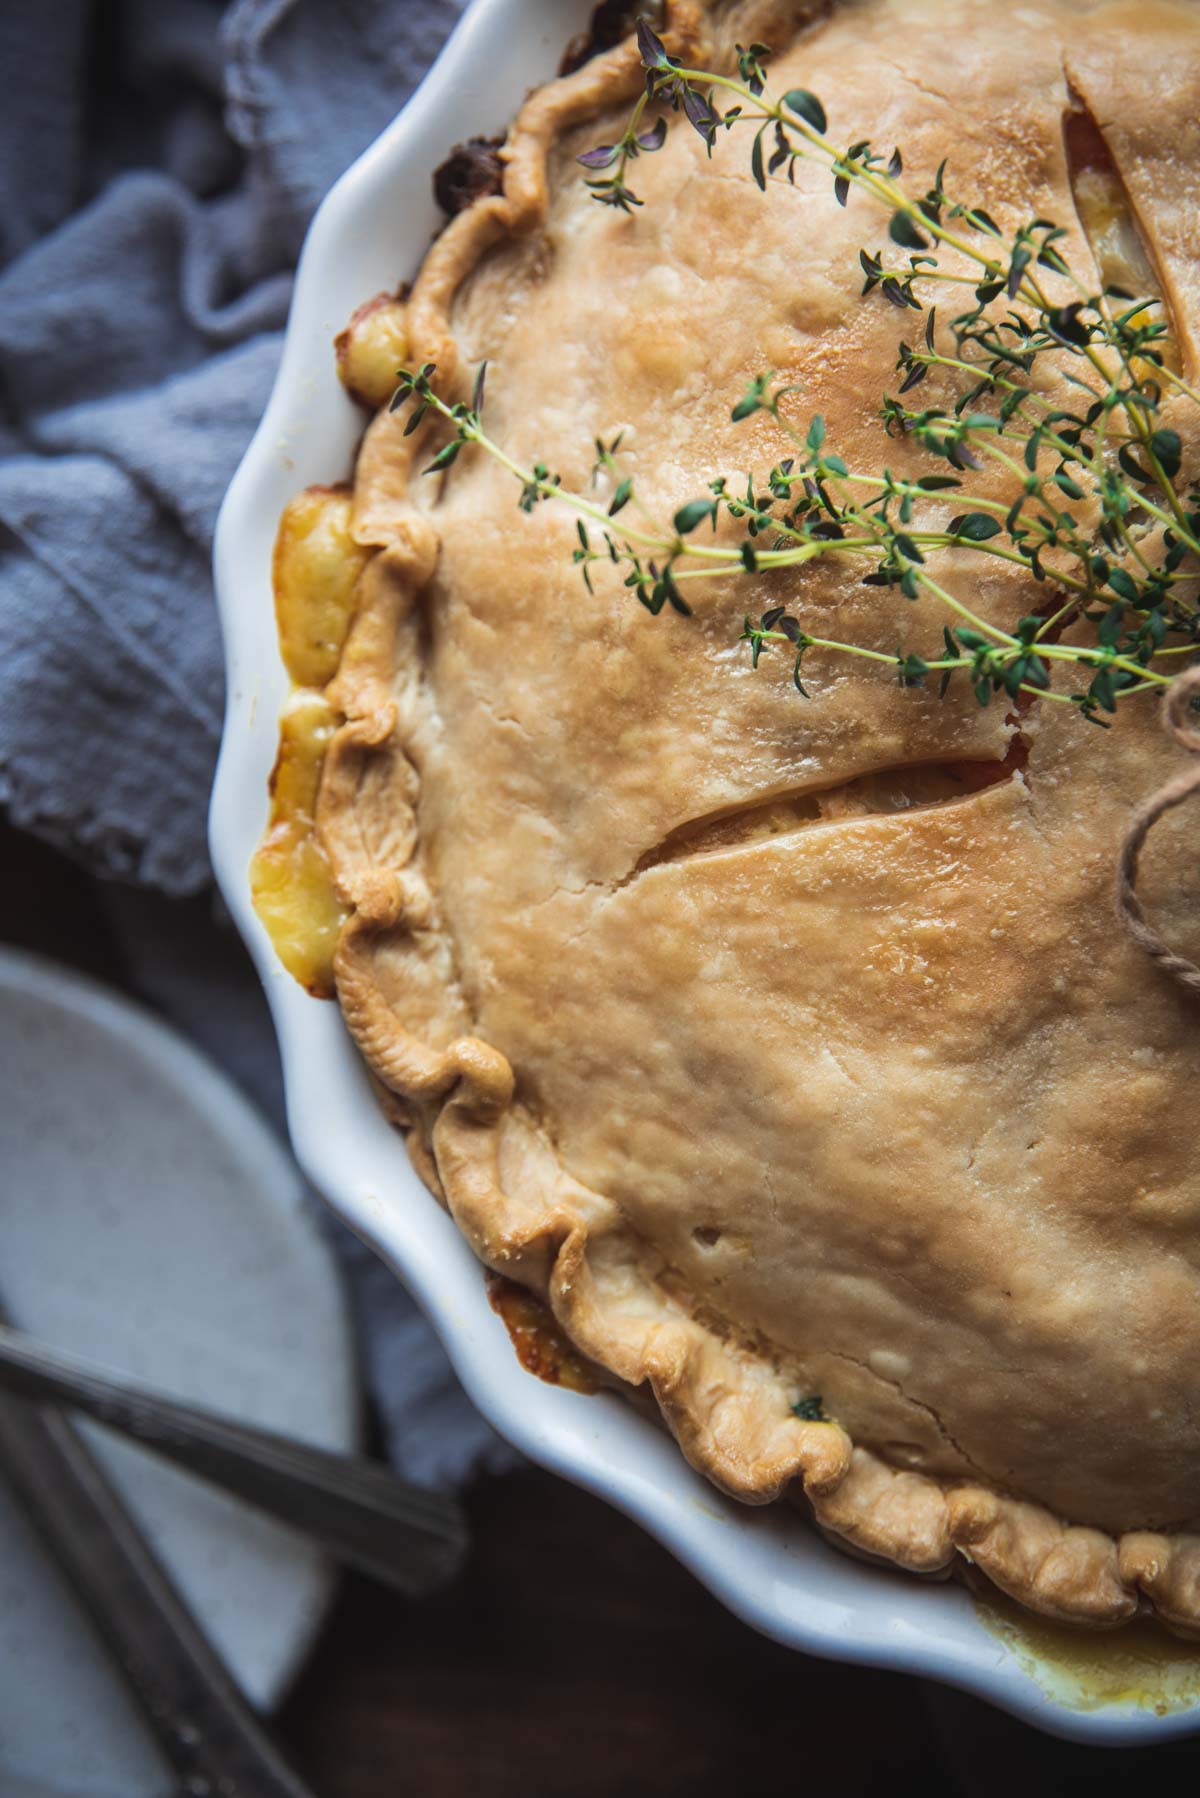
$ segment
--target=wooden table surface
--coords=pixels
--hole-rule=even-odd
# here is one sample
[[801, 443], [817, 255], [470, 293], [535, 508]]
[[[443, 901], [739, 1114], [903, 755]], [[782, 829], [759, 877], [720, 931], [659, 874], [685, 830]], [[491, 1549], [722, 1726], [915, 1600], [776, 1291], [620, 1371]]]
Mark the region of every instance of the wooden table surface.
[[[1170, 1792], [1195, 1790], [1200, 1771], [1200, 1743], [1133, 1752], [1077, 1748], [1039, 1735], [970, 1698], [903, 1676], [809, 1660], [758, 1637], [737, 1621], [640, 1529], [597, 1501], [536, 1469], [481, 1481], [467, 1497], [475, 1542], [466, 1572], [450, 1590], [409, 1604], [357, 1577], [347, 1577], [322, 1638], [279, 1713], [279, 1731], [320, 1798], [625, 1798], [793, 1793], [985, 1798], [1055, 1798], [1092, 1792], [1110, 1774], [1138, 1791], [1154, 1777]], [[59, 855], [0, 825], [0, 941], [24, 944], [136, 991], [136, 982], [106, 919], [105, 892]], [[145, 902], [140, 927], [176, 944], [215, 929], [208, 899]]]

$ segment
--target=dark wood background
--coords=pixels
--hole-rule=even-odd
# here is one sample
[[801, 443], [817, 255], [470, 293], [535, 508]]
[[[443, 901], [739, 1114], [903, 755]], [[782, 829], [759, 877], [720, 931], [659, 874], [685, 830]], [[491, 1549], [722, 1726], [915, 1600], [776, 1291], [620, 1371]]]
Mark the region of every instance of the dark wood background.
[[[968, 1697], [903, 1676], [815, 1661], [778, 1647], [743, 1627], [640, 1529], [594, 1499], [535, 1469], [481, 1481], [467, 1497], [476, 1541], [467, 1571], [451, 1589], [419, 1603], [406, 1603], [357, 1577], [346, 1578], [326, 1630], [279, 1714], [278, 1729], [319, 1798], [591, 1798], [741, 1798], [741, 1794], [888, 1794], [888, 1798], [1053, 1798], [1093, 1792], [1109, 1778], [1132, 1791], [1194, 1792], [1200, 1777], [1200, 1744], [1134, 1751], [1084, 1749], [1041, 1736]], [[0, 938], [68, 961], [137, 994], [137, 976], [106, 920], [112, 895], [50, 849], [0, 824]], [[139, 929], [159, 934], [166, 953], [219, 932], [226, 955], [240, 954], [206, 897], [189, 901], [143, 900]]]

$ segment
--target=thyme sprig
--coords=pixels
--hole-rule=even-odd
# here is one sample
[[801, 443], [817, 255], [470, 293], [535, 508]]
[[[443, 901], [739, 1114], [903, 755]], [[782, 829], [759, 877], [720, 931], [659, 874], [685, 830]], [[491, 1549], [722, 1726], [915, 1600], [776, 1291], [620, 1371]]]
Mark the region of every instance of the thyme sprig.
[[[860, 250], [864, 294], [924, 320], [920, 335], [897, 346], [898, 390], [884, 399], [881, 420], [887, 436], [915, 443], [940, 467], [915, 479], [853, 466], [830, 442], [820, 414], [797, 426], [784, 403], [797, 391], [761, 372], [731, 409], [734, 422], [767, 414], [786, 449], [765, 476], [715, 477], [664, 526], [640, 506], [633, 475], [621, 463], [621, 440], [597, 442], [592, 496], [572, 491], [541, 461], [523, 467], [483, 427], [483, 369], [471, 405], [447, 403], [434, 391], [434, 366], [401, 371], [392, 407], [415, 401], [409, 431], [432, 409], [452, 430], [428, 470], [445, 471], [466, 445], [476, 444], [514, 475], [524, 511], [551, 500], [576, 513], [575, 561], [590, 591], [594, 564], [609, 562], [650, 613], [692, 611], [683, 591], [688, 580], [755, 577], [825, 559], [864, 563], [863, 585], [897, 587], [906, 600], [932, 599], [949, 614], [937, 659], [816, 636], [784, 605], [770, 604], [741, 631], [753, 664], [777, 645], [791, 654], [793, 685], [804, 695], [803, 664], [812, 649], [888, 666], [904, 687], [966, 679], [979, 705], [1025, 695], [1072, 705], [1100, 725], [1122, 697], [1164, 688], [1200, 645], [1200, 492], [1183, 484], [1180, 435], [1160, 419], [1164, 390], [1200, 401], [1172, 366], [1168, 326], [1155, 300], [1109, 285], [1096, 293], [1076, 278], [1063, 258], [1064, 228], [1035, 217], [1006, 236], [983, 206], [953, 197], [943, 162], [930, 189], [915, 199], [900, 184], [902, 153], [877, 151], [865, 138], [839, 149], [818, 96], [796, 87], [774, 100], [766, 91], [767, 46], [738, 47], [738, 77], [682, 67], [644, 21], [637, 27], [646, 85], [620, 138], [580, 155], [594, 199], [629, 214], [643, 203], [627, 184], [629, 164], [667, 141], [669, 113], [682, 115], [712, 154], [721, 133], [752, 124], [750, 174], [763, 192], [811, 159], [828, 169], [839, 205], [857, 189], [888, 209], [888, 249]], [[981, 615], [938, 577], [937, 552], [953, 547], [1019, 565], [1042, 594], [1010, 631]], [[952, 406], [919, 407], [911, 397], [933, 369], [948, 371], [959, 390]], [[1046, 357], [1077, 396], [1070, 408], [1054, 403], [1037, 378]], [[965, 287], [973, 302], [940, 324], [929, 291]], [[971, 491], [970, 475], [999, 468], [1011, 497]], [[1085, 676], [1064, 693], [1051, 685], [1055, 663], [1070, 663]], [[664, 108], [648, 129], [643, 122], [652, 105]]]
[[577, 160], [584, 168], [596, 172], [586, 183], [594, 198], [601, 203], [628, 212], [643, 204], [627, 183], [626, 174], [629, 163], [643, 153], [651, 153], [661, 148], [667, 136], [667, 120], [661, 116], [645, 132], [639, 129], [650, 96], [648, 90], [641, 97], [621, 137], [613, 144], [601, 144], [582, 154]]

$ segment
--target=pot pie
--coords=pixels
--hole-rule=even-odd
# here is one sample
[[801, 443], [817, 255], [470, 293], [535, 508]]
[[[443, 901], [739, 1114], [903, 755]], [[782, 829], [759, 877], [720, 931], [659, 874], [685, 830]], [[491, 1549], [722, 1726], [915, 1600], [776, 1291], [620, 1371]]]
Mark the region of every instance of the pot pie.
[[[298, 689], [286, 715], [269, 832], [252, 875], [287, 965], [315, 991], [331, 990], [422, 1175], [485, 1263], [544, 1297], [574, 1346], [621, 1382], [649, 1389], [688, 1460], [748, 1504], [795, 1497], [840, 1545], [928, 1576], [973, 1570], [1037, 1612], [1108, 1627], [1150, 1607], [1173, 1629], [1200, 1632], [1200, 1011], [1113, 923], [1112, 862], [1131, 808], [1179, 767], [1150, 698], [1129, 702], [1104, 734], [1066, 705], [977, 706], [969, 691], [904, 690], [885, 669], [810, 655], [801, 700], [782, 657], [753, 672], [737, 637], [747, 600], [739, 580], [693, 583], [690, 616], [649, 617], [603, 565], [586, 592], [571, 565], [575, 520], [552, 503], [521, 511], [508, 473], [476, 448], [423, 478], [445, 428], [387, 409], [399, 365], [435, 364], [438, 392], [461, 401], [486, 360], [489, 432], [513, 455], [587, 489], [594, 440], [618, 435], [644, 501], [666, 516], [720, 471], [770, 463], [771, 419], [730, 420], [730, 401], [768, 364], [849, 451], [878, 456], [880, 394], [893, 388], [898, 312], [861, 296], [865, 201], [840, 208], [821, 169], [760, 193], [741, 157], [678, 127], [638, 171], [636, 213], [593, 205], [576, 156], [619, 133], [644, 80], [636, 44], [625, 39], [532, 95], [462, 209], [433, 244], [410, 292], [364, 304], [337, 346], [346, 384], [373, 409], [351, 487], [302, 494], [283, 519], [275, 563], [285, 657]], [[845, 4], [671, 6], [665, 41], [715, 69], [754, 37], [772, 45], [771, 86], [818, 92], [843, 131], [901, 144], [916, 192], [947, 156], [1005, 230], [1036, 212], [1065, 225], [1070, 266], [1148, 259], [1193, 382], [1200, 325], [1200, 14], [1170, 0], [845, 0]], [[830, 559], [781, 574], [774, 596], [829, 635], [931, 652], [942, 617]], [[1143, 881], [1164, 931], [1195, 949], [1200, 881], [1186, 816], [1156, 830]], [[1031, 609], [1027, 569], [961, 557], [956, 579], [1009, 625]], [[1118, 203], [1069, 166], [1063, 121], [1085, 112], [1119, 175]], [[893, 468], [928, 471], [917, 445], [889, 443]]]

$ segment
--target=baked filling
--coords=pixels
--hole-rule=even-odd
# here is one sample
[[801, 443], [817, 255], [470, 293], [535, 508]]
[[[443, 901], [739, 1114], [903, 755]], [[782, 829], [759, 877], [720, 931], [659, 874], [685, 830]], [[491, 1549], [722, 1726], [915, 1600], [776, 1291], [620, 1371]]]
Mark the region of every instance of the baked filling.
[[[841, 552], [771, 566], [761, 668], [738, 649], [756, 558], [668, 592], [658, 564], [639, 593], [596, 549], [602, 533], [541, 492], [515, 493], [510, 469], [453, 430], [487, 363], [487, 431], [519, 469], [542, 468], [626, 529], [620, 481], [635, 480], [639, 520], [699, 505], [717, 474], [772, 465], [777, 417], [730, 407], [764, 366], [852, 469], [878, 465], [880, 395], [896, 393], [897, 338], [919, 345], [922, 320], [870, 270], [911, 250], [854, 190], [846, 204], [809, 162], [763, 176], [680, 120], [636, 164], [639, 206], [597, 206], [576, 158], [619, 137], [646, 80], [638, 45], [626, 40], [532, 95], [498, 155], [503, 188], [484, 183], [437, 239], [407, 296], [367, 303], [338, 343], [347, 383], [372, 407], [352, 492], [314, 491], [285, 519], [277, 575], [294, 700], [255, 888], [288, 966], [317, 991], [330, 942], [340, 1007], [426, 1178], [488, 1266], [543, 1298], [583, 1358], [653, 1395], [686, 1456], [727, 1491], [753, 1504], [799, 1494], [831, 1537], [926, 1575], [973, 1569], [1036, 1612], [1106, 1628], [1149, 1608], [1177, 1630], [1200, 1632], [1200, 1169], [1195, 1122], [1200, 1013], [1115, 926], [1110, 895], [1114, 857], [1130, 811], [1178, 766], [1150, 694], [1078, 705], [1101, 663], [1052, 659], [1092, 639], [1098, 610], [1018, 555], [971, 555], [935, 491], [928, 503], [956, 589], [1019, 649], [1023, 627], [1056, 678], [936, 685], [971, 659], [970, 627], [946, 621], [918, 558], [869, 583]], [[983, 0], [849, 0], [833, 6], [697, 3], [667, 8], [666, 42], [693, 67], [737, 71], [738, 46], [771, 43], [770, 91], [821, 95], [833, 138], [904, 144], [904, 180], [923, 192], [947, 156], [1000, 234], [1035, 215], [1062, 224], [1061, 253], [1095, 285], [1127, 288], [1172, 330], [1164, 367], [1197, 384], [1200, 19], [1186, 0], [1039, 0], [1003, 10]], [[1180, 941], [1196, 943], [1200, 890], [1187, 818], [1163, 822], [1144, 868], [1157, 908]], [[1195, 425], [1163, 373], [1161, 449], [1186, 487], [1200, 464]], [[1134, 505], [1108, 554], [1134, 570], [1163, 535], [1153, 510]], [[388, 409], [391, 358], [432, 376], [442, 407]], [[965, 465], [982, 542], [1011, 472]], [[914, 432], [886, 441], [890, 471], [911, 483], [934, 466]], [[1074, 404], [1062, 363], [1047, 355], [1036, 378], [1043, 411]], [[951, 413], [958, 375], [937, 364], [920, 392]], [[726, 515], [687, 542], [734, 544]], [[1104, 547], [1100, 505], [1079, 513]]]

